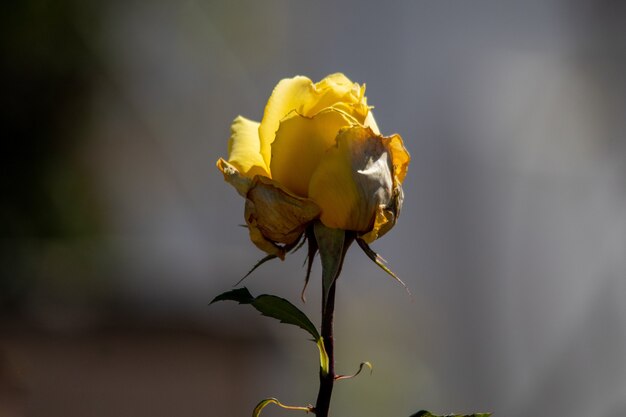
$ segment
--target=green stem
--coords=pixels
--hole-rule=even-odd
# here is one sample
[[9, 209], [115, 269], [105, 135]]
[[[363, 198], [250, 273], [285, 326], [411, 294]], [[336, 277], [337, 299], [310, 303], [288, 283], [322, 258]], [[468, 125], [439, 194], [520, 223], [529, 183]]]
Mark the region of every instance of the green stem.
[[347, 250], [355, 238], [354, 232], [328, 228], [317, 222], [314, 226], [315, 245], [319, 250], [322, 266], [322, 311], [321, 334], [328, 359], [328, 372], [320, 368], [320, 385], [316, 405], [313, 411], [317, 417], [328, 417], [334, 382], [336, 377], [334, 367], [334, 342], [333, 327], [335, 303], [336, 283], [341, 271]]
[[328, 417], [332, 393], [335, 379], [334, 362], [334, 349], [333, 326], [335, 302], [335, 297], [336, 281], [331, 287], [328, 294], [328, 298], [324, 304], [322, 310], [322, 318], [321, 335], [324, 341], [324, 346], [329, 359], [328, 373], [325, 375], [320, 369], [320, 386], [316, 403], [315, 410], [316, 417]]

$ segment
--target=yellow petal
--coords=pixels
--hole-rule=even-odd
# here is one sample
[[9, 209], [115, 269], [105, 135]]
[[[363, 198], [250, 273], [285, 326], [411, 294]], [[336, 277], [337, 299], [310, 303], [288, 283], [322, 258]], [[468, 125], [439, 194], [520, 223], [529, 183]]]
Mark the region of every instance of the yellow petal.
[[367, 115], [362, 123], [365, 127], [367, 127], [371, 128], [374, 133], [378, 135], [380, 135], [381, 134], [373, 115], [373, 113], [370, 108], [367, 114]]
[[246, 177], [242, 175], [236, 167], [228, 163], [224, 159], [220, 158], [216, 164], [218, 168], [223, 174], [225, 179], [228, 183], [234, 187], [241, 196], [246, 197], [248, 191], [252, 183], [251, 179]]
[[270, 165], [271, 151], [271, 145], [281, 120], [293, 111], [300, 111], [303, 104], [308, 101], [313, 93], [313, 86], [312, 82], [309, 78], [302, 76], [297, 76], [293, 78], [281, 80], [274, 89], [265, 108], [264, 114], [259, 129], [259, 134], [261, 146], [260, 150], [266, 165]]
[[328, 76], [319, 82], [315, 84], [314, 89], [316, 96], [303, 106], [303, 114], [310, 115], [317, 113], [326, 108], [332, 107], [342, 111], [348, 114], [354, 118], [361, 124], [367, 125], [366, 123], [367, 117], [370, 113], [365, 94], [365, 85], [360, 85], [351, 81], [343, 74], [339, 73], [335, 73]]
[[351, 82], [344, 74], [336, 73], [326, 77], [314, 85], [314, 97], [312, 97], [303, 105], [303, 113], [307, 115], [315, 114], [325, 108], [336, 106], [346, 106], [341, 109], [351, 114], [353, 112], [349, 106], [360, 102], [365, 97], [360, 94], [364, 91], [359, 84]]
[[391, 201], [393, 186], [391, 157], [380, 136], [375, 135], [371, 129], [359, 126], [342, 129], [337, 138], [337, 146], [329, 149], [311, 178], [309, 189], [309, 196], [322, 210], [320, 219], [327, 227], [364, 232], [371, 231], [379, 205], [385, 206]]
[[[280, 81], [273, 91], [266, 106], [259, 130], [261, 146], [261, 153], [267, 165], [270, 165], [271, 153], [271, 146], [279, 126], [280, 121], [294, 112], [304, 116], [310, 117], [327, 108], [334, 107], [345, 112], [356, 119], [359, 123], [364, 124], [367, 117], [370, 112], [364, 95], [365, 87], [351, 81], [341, 73], [332, 74], [315, 84], [307, 77], [299, 76], [289, 79], [284, 79]], [[373, 130], [377, 131], [377, 127]]]
[[295, 114], [281, 122], [272, 147], [272, 154], [270, 166], [273, 179], [295, 194], [304, 197], [308, 195], [309, 182], [314, 171], [327, 150], [335, 145], [336, 137], [341, 128], [357, 123], [348, 115], [335, 109], [330, 108], [322, 111], [311, 118]]
[[292, 195], [276, 182], [265, 177], [256, 177], [248, 191], [245, 209], [245, 218], [250, 230], [250, 236], [254, 243], [270, 254], [268, 242], [275, 246], [276, 242], [287, 245], [295, 243], [300, 237], [309, 223], [319, 216], [320, 209], [313, 201]]
[[247, 119], [239, 115], [233, 122], [231, 126], [231, 136], [228, 143], [229, 163], [235, 167], [244, 176], [252, 178], [255, 175], [260, 175], [270, 177], [269, 170], [260, 152], [259, 123]]

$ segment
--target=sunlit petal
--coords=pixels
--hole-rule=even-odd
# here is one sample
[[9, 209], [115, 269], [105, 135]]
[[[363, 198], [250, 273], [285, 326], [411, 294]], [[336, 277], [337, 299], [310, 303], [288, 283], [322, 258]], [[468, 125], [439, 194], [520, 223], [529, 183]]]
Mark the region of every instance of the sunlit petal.
[[269, 166], [271, 155], [271, 145], [273, 141], [281, 120], [294, 110], [302, 113], [303, 104], [308, 102], [314, 93], [312, 81], [308, 78], [303, 76], [297, 76], [293, 78], [281, 80], [274, 89], [265, 108], [264, 114], [259, 128], [260, 148], [265, 163]]
[[[366, 124], [367, 117], [370, 113], [365, 96], [365, 87], [351, 81], [344, 75], [339, 72], [328, 76], [319, 82], [315, 84], [307, 77], [297, 76], [293, 78], [281, 80], [273, 91], [271, 96], [267, 103], [259, 131], [261, 146], [261, 153], [267, 165], [270, 165], [271, 153], [271, 146], [279, 126], [280, 121], [294, 112], [306, 117], [311, 117], [325, 109], [334, 107], [350, 115], [362, 124]], [[373, 129], [377, 134], [377, 126]]]
[[258, 131], [259, 127], [259, 123], [247, 119], [239, 115], [233, 122], [231, 126], [231, 136], [228, 143], [229, 163], [233, 165], [243, 175], [251, 178], [255, 175], [260, 175], [270, 177], [270, 173], [266, 164], [260, 153], [260, 143]]
[[270, 167], [272, 174], [272, 178], [292, 192], [303, 197], [307, 196], [311, 177], [327, 150], [335, 145], [337, 135], [340, 129], [357, 122], [347, 114], [331, 108], [323, 111], [310, 118], [295, 114], [281, 122], [272, 147], [272, 155]]

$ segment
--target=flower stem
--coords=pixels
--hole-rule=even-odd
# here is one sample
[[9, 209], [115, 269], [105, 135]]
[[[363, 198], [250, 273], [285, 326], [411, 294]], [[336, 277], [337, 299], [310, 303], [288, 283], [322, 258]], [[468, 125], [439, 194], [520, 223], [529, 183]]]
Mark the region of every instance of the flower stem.
[[334, 349], [333, 326], [335, 302], [335, 296], [336, 282], [334, 282], [329, 290], [328, 297], [325, 303], [323, 301], [322, 312], [322, 318], [321, 335], [323, 338], [329, 364], [327, 375], [320, 370], [320, 385], [317, 399], [315, 407], [315, 411], [316, 417], [328, 417], [330, 407], [330, 403], [335, 379], [334, 362]]

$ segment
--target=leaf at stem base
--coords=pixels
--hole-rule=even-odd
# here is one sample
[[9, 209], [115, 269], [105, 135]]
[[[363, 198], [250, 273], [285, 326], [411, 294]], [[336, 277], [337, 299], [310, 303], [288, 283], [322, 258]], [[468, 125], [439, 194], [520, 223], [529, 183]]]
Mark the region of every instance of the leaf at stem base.
[[430, 412], [425, 410], [421, 410], [414, 414], [409, 417], [487, 417], [491, 416], [491, 413], [484, 413], [464, 414], [455, 414], [437, 415], [433, 414]]
[[275, 398], [269, 398], [263, 400], [257, 405], [253, 411], [252, 417], [259, 417], [261, 412], [263, 408], [272, 403], [284, 409], [293, 410], [304, 411], [308, 413], [313, 411], [313, 406], [309, 405], [310, 406], [291, 406], [285, 405], [281, 403]]

